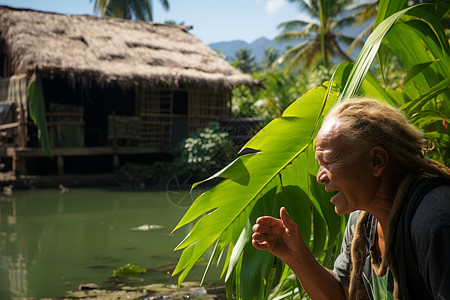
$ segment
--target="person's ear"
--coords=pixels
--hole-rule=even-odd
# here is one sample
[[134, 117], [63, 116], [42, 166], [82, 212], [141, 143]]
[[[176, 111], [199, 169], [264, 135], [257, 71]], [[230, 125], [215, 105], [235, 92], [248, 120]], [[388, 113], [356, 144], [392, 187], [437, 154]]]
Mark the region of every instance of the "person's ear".
[[389, 159], [389, 155], [385, 148], [380, 146], [374, 146], [371, 150], [370, 152], [372, 171], [373, 176], [377, 177], [381, 176], [386, 169], [388, 162]]

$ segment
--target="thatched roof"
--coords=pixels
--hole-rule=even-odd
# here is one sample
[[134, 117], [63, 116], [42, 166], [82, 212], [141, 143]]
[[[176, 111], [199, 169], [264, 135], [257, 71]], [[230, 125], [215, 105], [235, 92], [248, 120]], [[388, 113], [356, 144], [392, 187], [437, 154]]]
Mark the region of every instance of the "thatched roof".
[[253, 81], [250, 76], [242, 73], [220, 57], [217, 53], [180, 27], [139, 21], [134, 21], [112, 18], [101, 18], [84, 15], [64, 15], [0, 6], [0, 38], [4, 41], [7, 54], [11, 59], [11, 66], [14, 74], [25, 73], [29, 75], [36, 72], [43, 76], [56, 74], [76, 80], [88, 81], [93, 80], [103, 84], [113, 81], [123, 84], [133, 84], [137, 82], [145, 82], [152, 85], [178, 86], [182, 85], [197, 86], [205, 86], [211, 88], [229, 88], [244, 84], [252, 85]]

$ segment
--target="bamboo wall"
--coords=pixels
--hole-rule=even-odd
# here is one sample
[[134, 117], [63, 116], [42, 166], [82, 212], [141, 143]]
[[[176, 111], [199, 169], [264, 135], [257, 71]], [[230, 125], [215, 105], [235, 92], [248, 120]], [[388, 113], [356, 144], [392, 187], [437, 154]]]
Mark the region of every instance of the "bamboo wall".
[[173, 103], [172, 94], [170, 90], [153, 89], [148, 89], [141, 94], [140, 116], [141, 120], [141, 136], [140, 145], [150, 147], [171, 145], [173, 119], [172, 110]]
[[225, 90], [218, 92], [191, 90], [189, 94], [189, 133], [195, 132], [195, 131], [208, 125], [209, 122], [218, 120], [219, 119], [229, 117], [229, 111], [227, 105], [230, 99], [230, 92]]
[[[141, 130], [140, 146], [159, 147], [170, 146], [172, 143], [172, 137], [174, 122], [174, 109], [177, 104], [176, 94], [174, 89], [152, 88], [145, 88], [138, 95], [140, 104]], [[201, 90], [183, 90], [187, 92], [188, 108], [186, 114], [188, 118], [188, 133], [192, 133], [201, 128], [207, 126], [209, 122], [229, 117], [227, 104], [231, 96], [229, 91], [223, 90], [218, 92]]]

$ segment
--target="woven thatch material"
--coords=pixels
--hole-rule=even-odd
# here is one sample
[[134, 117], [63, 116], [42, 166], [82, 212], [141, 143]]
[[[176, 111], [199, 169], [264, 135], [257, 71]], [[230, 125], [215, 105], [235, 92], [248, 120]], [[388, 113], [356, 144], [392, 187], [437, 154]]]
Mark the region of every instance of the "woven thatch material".
[[253, 83], [251, 77], [242, 73], [234, 68], [214, 51], [178, 26], [163, 25], [140, 21], [134, 21], [111, 18], [100, 18], [83, 15], [65, 15], [18, 9], [0, 6], [0, 36], [5, 42], [6, 50], [12, 61], [12, 69], [15, 74], [23, 73], [30, 74], [36, 71], [42, 76], [56, 74], [82, 81], [97, 81], [103, 84], [114, 81], [124, 84], [133, 84], [137, 82], [145, 82], [151, 85], [179, 86], [185, 84], [192, 86], [206, 86], [210, 88], [229, 88], [239, 85]]

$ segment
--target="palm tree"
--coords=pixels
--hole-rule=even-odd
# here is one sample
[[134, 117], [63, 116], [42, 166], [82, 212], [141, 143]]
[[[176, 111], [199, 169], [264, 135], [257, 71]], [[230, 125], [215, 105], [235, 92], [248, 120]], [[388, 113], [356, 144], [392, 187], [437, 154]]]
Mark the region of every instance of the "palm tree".
[[264, 58], [261, 62], [261, 63], [263, 67], [268, 69], [275, 61], [278, 58], [279, 54], [277, 49], [271, 47], [267, 47], [269, 48], [264, 49]]
[[301, 41], [297, 45], [290, 48], [276, 61], [276, 64], [287, 63], [287, 71], [294, 67], [301, 66], [307, 69], [313, 67], [320, 61], [326, 68], [332, 57], [339, 57], [345, 60], [352, 61], [347, 54], [342, 48], [340, 43], [349, 44], [355, 39], [340, 32], [340, 30], [353, 22], [354, 17], [342, 17], [345, 9], [353, 0], [290, 0], [288, 1], [299, 5], [301, 11], [306, 12], [312, 17], [313, 21], [296, 20], [285, 22], [279, 25], [279, 28], [283, 29], [283, 33], [276, 38], [277, 42], [284, 41]]
[[[100, 13], [101, 16], [108, 16], [126, 19], [137, 19], [147, 21], [153, 21], [153, 8], [151, 0], [95, 0], [94, 7], [94, 13]], [[169, 4], [168, 0], [160, 0], [160, 1], [165, 10], [169, 10]]]
[[257, 66], [255, 61], [255, 57], [252, 53], [250, 49], [246, 48], [241, 48], [237, 50], [235, 54], [236, 58], [232, 63], [233, 66], [241, 70], [242, 72], [251, 74], [252, 73], [257, 70]]

